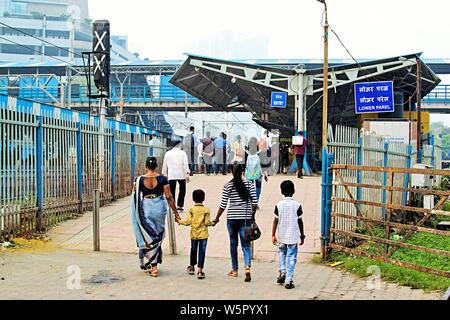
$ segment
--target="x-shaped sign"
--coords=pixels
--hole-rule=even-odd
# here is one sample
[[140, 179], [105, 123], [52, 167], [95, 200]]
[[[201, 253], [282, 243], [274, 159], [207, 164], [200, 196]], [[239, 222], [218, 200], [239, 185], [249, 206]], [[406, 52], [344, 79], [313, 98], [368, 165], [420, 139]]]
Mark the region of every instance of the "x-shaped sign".
[[98, 41], [94, 49], [94, 51], [97, 51], [99, 47], [100, 46], [101, 46], [103, 51], [106, 51], [106, 48], [104, 44], [103, 45], [103, 40], [107, 34], [107, 32], [103, 32], [101, 38], [97, 31], [95, 31], [95, 35]]
[[106, 55], [102, 55], [100, 61], [96, 55], [94, 55], [94, 61], [95, 65], [94, 74], [98, 71], [100, 71], [102, 74], [102, 76], [106, 76], [105, 75], [103, 71], [102, 64], [105, 59], [106, 59]]

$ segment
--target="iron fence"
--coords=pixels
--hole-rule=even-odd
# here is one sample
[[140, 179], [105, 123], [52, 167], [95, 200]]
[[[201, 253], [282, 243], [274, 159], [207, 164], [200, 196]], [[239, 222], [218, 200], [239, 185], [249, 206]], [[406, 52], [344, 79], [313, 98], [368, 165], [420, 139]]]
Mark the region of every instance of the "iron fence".
[[[41, 231], [61, 222], [75, 217], [92, 208], [94, 190], [99, 187], [100, 181], [98, 146], [99, 130], [99, 119], [82, 113], [0, 95], [0, 238], [31, 234], [36, 231]], [[150, 146], [150, 138], [154, 133], [161, 142], [158, 146], [158, 154], [161, 159], [165, 154], [167, 139], [174, 138], [159, 132], [107, 119], [107, 124], [104, 136], [105, 143], [104, 164], [104, 177], [101, 181], [101, 201], [102, 205], [130, 194], [133, 177], [144, 172], [145, 158], [155, 152], [155, 148]]]

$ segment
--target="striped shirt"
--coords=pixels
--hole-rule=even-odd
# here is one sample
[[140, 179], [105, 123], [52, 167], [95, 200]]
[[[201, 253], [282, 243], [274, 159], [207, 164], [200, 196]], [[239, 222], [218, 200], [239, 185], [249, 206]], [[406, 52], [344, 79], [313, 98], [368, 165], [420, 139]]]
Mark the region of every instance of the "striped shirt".
[[249, 221], [252, 217], [252, 205], [257, 205], [258, 201], [256, 195], [256, 190], [253, 182], [247, 180], [243, 181], [250, 193], [251, 199], [247, 202], [240, 197], [237, 191], [233, 182], [231, 181], [225, 184], [222, 195], [220, 208], [224, 210], [228, 207], [227, 218], [229, 220], [246, 220], [246, 216]]

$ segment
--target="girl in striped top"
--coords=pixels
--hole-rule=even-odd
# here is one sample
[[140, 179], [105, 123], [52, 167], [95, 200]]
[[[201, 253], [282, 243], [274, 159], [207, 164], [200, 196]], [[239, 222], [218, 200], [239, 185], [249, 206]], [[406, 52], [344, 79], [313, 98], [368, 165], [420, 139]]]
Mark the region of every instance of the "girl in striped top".
[[239, 240], [240, 239], [246, 265], [245, 274], [245, 282], [251, 282], [251, 243], [245, 241], [245, 228], [251, 226], [254, 219], [258, 204], [254, 183], [248, 180], [243, 180], [244, 172], [244, 168], [242, 164], [235, 163], [233, 167], [233, 179], [224, 186], [222, 195], [221, 204], [214, 222], [214, 226], [218, 223], [221, 216], [228, 207], [227, 220], [227, 224], [230, 240], [230, 252], [232, 263], [232, 270], [227, 274], [232, 277], [238, 277], [238, 253], [237, 249]]

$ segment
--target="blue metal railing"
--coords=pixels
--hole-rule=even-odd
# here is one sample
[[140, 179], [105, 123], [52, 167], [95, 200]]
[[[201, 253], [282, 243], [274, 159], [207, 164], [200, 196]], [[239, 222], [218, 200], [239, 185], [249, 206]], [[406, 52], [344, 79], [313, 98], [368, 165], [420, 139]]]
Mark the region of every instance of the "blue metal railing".
[[442, 85], [439, 85], [429, 94], [424, 98], [424, 102], [431, 103], [450, 103], [450, 85], [444, 85], [446, 84]]
[[[122, 88], [118, 86], [111, 86], [111, 101], [116, 102], [122, 101], [131, 102], [140, 102], [144, 103], [155, 102], [200, 102], [200, 100], [193, 97], [182, 90], [172, 85], [127, 85]], [[41, 89], [33, 87], [24, 87], [18, 92], [19, 98], [30, 99], [36, 101], [45, 103], [52, 102], [53, 99]], [[74, 84], [71, 88], [71, 100], [73, 103], [88, 102], [88, 87]], [[57, 88], [46, 89], [52, 96], [58, 100], [60, 99], [60, 90]], [[96, 92], [96, 88], [92, 87], [92, 92]], [[68, 95], [68, 90], [66, 87], [66, 98]]]
[[[122, 101], [129, 102], [140, 102], [144, 103], [159, 102], [163, 103], [172, 102], [186, 102], [190, 103], [201, 102], [200, 100], [188, 94], [182, 90], [170, 84], [164, 84], [160, 85], [125, 85], [121, 93], [122, 88], [117, 85], [111, 86], [111, 101], [116, 102]], [[54, 100], [60, 100], [60, 91], [58, 87], [54, 87], [46, 88], [46, 91], [52, 95], [55, 99], [53, 99], [41, 89], [37, 87], [22, 87], [15, 92], [8, 92], [8, 89], [2, 89], [2, 85], [0, 82], [0, 93], [8, 94], [22, 98], [44, 103], [50, 103]], [[450, 85], [438, 85], [430, 94], [425, 97], [423, 101], [427, 103], [450, 103]], [[72, 103], [77, 103], [88, 102], [88, 87], [73, 84], [71, 88], [71, 99]], [[66, 98], [69, 90], [66, 87]], [[92, 92], [96, 92], [96, 88], [92, 88]]]

